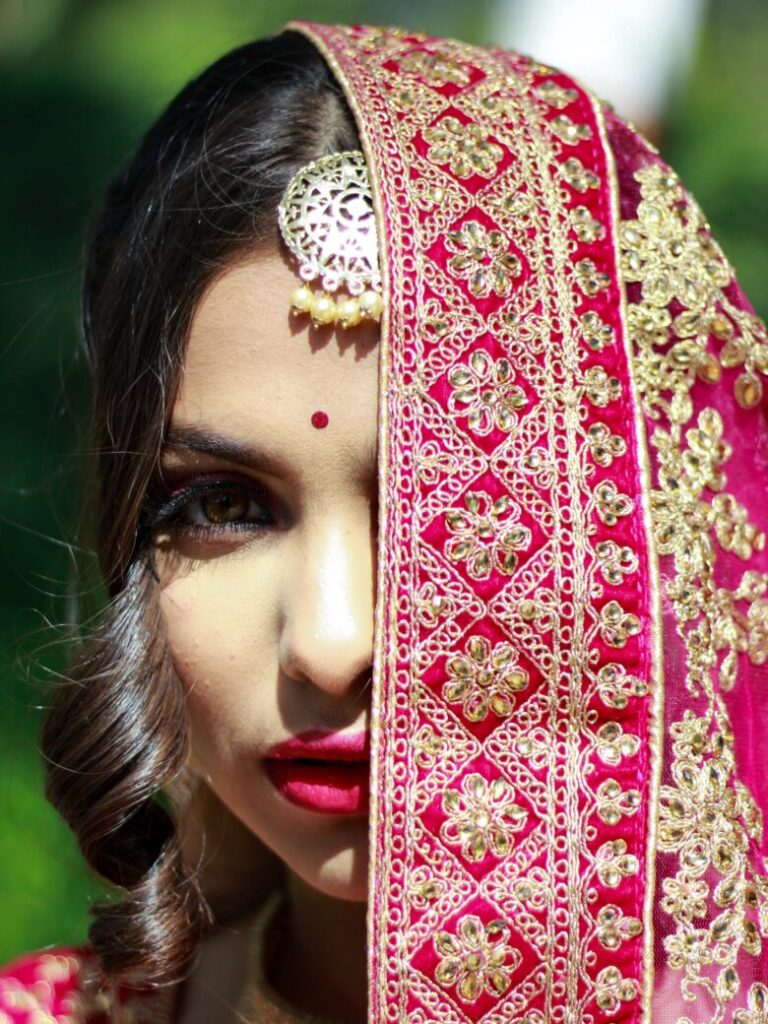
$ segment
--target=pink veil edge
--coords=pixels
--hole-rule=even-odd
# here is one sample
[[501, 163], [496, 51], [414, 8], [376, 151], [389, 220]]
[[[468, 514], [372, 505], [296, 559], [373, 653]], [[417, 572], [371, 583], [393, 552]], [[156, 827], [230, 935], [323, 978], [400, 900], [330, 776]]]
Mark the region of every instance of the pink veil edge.
[[[643, 240], [628, 236], [623, 257], [645, 260], [645, 270], [625, 272], [634, 363], [642, 369], [646, 426], [651, 445], [656, 507], [656, 538], [664, 592], [663, 617], [665, 732], [660, 818], [661, 833], [657, 865], [654, 1020], [762, 1022], [768, 1009], [768, 879], [765, 872], [768, 837], [762, 821], [768, 805], [767, 761], [761, 738], [768, 722], [768, 552], [765, 547], [768, 487], [768, 404], [759, 383], [753, 401], [746, 403], [743, 387], [765, 373], [766, 332], [714, 241], [701, 211], [654, 149], [610, 111], [605, 118], [617, 173], [624, 236], [638, 228]], [[651, 269], [664, 269], [663, 249], [676, 235], [686, 244], [677, 261], [667, 260], [667, 268], [680, 276], [668, 303], [654, 296]], [[695, 339], [699, 372], [674, 372], [672, 350]], [[669, 402], [676, 394], [680, 407], [677, 430], [669, 417]], [[671, 491], [683, 478], [686, 500], [669, 503]], [[655, 306], [656, 324], [641, 322]], [[662, 186], [650, 167], [671, 180]], [[694, 287], [685, 296], [686, 279]], [[652, 224], [661, 209], [661, 223]]]

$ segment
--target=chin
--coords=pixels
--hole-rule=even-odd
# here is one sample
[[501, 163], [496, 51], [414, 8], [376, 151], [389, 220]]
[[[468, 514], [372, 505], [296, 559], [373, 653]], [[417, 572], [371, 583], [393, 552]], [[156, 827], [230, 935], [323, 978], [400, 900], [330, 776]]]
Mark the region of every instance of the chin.
[[301, 857], [285, 857], [286, 866], [307, 885], [328, 897], [349, 902], [366, 902], [368, 895], [368, 858], [367, 821], [361, 820], [358, 827], [360, 834], [354, 841], [322, 842], [306, 837], [306, 845], [301, 851]]

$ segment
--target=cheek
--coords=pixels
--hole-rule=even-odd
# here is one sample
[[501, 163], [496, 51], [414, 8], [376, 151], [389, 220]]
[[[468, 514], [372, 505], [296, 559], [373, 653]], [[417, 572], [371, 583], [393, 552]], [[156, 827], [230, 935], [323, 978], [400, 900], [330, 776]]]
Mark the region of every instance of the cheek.
[[187, 694], [194, 758], [205, 762], [229, 760], [240, 746], [252, 744], [270, 717], [270, 707], [276, 704], [276, 687], [269, 682], [276, 679], [276, 644], [271, 642], [269, 599], [262, 589], [258, 595], [251, 594], [242, 573], [228, 571], [224, 565], [198, 567], [162, 585], [161, 604], [172, 661]]

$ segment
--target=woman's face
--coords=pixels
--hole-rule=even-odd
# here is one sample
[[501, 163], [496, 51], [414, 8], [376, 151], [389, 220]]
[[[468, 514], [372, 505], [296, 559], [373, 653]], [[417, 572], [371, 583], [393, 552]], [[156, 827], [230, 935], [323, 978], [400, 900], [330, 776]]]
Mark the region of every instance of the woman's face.
[[297, 278], [277, 250], [229, 269], [207, 289], [193, 319], [182, 381], [162, 462], [168, 497], [158, 516], [156, 546], [162, 605], [174, 664], [188, 695], [194, 769], [232, 812], [305, 882], [329, 895], [355, 900], [366, 899], [367, 846], [368, 736], [375, 572], [377, 400], [377, 328], [372, 323], [344, 332], [312, 330], [288, 313], [288, 296]]

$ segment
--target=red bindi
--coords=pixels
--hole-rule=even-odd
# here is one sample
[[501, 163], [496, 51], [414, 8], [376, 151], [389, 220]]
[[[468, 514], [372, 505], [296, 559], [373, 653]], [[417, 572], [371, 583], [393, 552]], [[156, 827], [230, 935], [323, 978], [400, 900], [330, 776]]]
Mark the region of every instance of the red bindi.
[[323, 429], [329, 424], [329, 416], [324, 411], [317, 411], [312, 414], [311, 421], [312, 425], [317, 429]]

